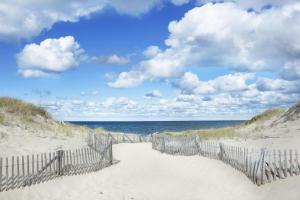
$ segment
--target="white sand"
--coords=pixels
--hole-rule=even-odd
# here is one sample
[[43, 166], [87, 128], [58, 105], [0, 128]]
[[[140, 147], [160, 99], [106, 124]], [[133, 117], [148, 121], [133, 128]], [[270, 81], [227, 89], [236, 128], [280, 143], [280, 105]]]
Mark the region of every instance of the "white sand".
[[62, 149], [68, 150], [69, 149], [74, 149], [78, 148], [87, 147], [87, 143], [85, 138], [78, 136], [71, 137], [55, 136], [47, 137], [43, 136], [25, 135], [14, 135], [12, 134], [5, 138], [0, 140], [0, 157], [8, 157], [12, 156], [23, 155], [52, 152]]
[[48, 182], [23, 189], [16, 190], [0, 193], [0, 200], [72, 200], [134, 200], [197, 200], [218, 200], [222, 199], [229, 200], [260, 200], [265, 199], [280, 200], [285, 199], [294, 200], [300, 200], [300, 176], [294, 177], [279, 181], [259, 187], [253, 184], [241, 173], [217, 160], [213, 160], [198, 156], [187, 157], [181, 156], [172, 156], [160, 153], [151, 149], [151, 144], [120, 144], [114, 146], [114, 157], [120, 161], [118, 164], [95, 173], [69, 177], [65, 177]]

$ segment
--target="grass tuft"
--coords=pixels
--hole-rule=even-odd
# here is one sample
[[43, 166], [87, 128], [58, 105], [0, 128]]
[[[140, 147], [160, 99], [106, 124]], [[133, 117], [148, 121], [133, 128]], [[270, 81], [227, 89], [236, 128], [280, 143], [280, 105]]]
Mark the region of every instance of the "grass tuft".
[[234, 127], [228, 127], [224, 128], [207, 129], [201, 130], [191, 130], [179, 132], [166, 132], [162, 133], [165, 134], [169, 136], [181, 136], [198, 135], [202, 140], [217, 139], [226, 139], [224, 138], [231, 139], [241, 137], [240, 133], [237, 132]]
[[274, 116], [278, 115], [284, 112], [284, 110], [275, 108], [273, 109], [266, 110], [265, 112], [264, 112], [251, 118], [251, 119], [245, 122], [245, 125], [249, 125], [254, 123], [255, 122], [269, 119]]
[[32, 104], [28, 103], [26, 103], [20, 100], [7, 97], [1, 97], [0, 100], [0, 108], [7, 110], [7, 112], [24, 116], [34, 116], [39, 115], [45, 118], [51, 118], [50, 114], [44, 109], [36, 106]]

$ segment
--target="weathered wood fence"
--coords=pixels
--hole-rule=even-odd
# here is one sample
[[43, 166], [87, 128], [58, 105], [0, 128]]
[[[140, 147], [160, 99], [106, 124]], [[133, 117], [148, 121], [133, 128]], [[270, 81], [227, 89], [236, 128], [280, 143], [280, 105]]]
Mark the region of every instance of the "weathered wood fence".
[[152, 135], [147, 135], [133, 134], [115, 133], [108, 133], [106, 134], [112, 138], [112, 140], [113, 144], [126, 143], [136, 143], [151, 142], [152, 140]]
[[51, 180], [62, 176], [66, 176], [82, 174], [97, 171], [112, 164], [112, 141], [110, 137], [104, 136], [97, 136], [90, 133], [88, 137], [89, 147], [85, 148], [69, 150], [61, 150], [54, 152], [20, 156], [15, 156], [4, 158], [0, 158], [0, 192], [14, 189], [29, 186]]
[[188, 156], [195, 155], [199, 155], [219, 160], [229, 165], [243, 173], [254, 183], [257, 185], [262, 185], [274, 181], [296, 175], [300, 175], [299, 155], [297, 150], [269, 150], [265, 148], [257, 150], [241, 147], [210, 141], [202, 141], [197, 137], [193, 136], [179, 137], [171, 137], [160, 135], [154, 135], [152, 139], [152, 148], [161, 152], [171, 154], [184, 155]]

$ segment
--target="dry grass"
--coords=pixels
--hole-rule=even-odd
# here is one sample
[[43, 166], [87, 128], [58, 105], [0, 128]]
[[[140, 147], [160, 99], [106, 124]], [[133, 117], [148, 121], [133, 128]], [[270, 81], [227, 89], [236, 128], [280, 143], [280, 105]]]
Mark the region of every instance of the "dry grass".
[[63, 133], [68, 136], [73, 136], [74, 133], [77, 132], [75, 133], [87, 134], [91, 131], [95, 133], [96, 134], [100, 134], [98, 135], [104, 134], [104, 130], [102, 128], [90, 129], [89, 127], [85, 126], [74, 125], [70, 123], [66, 123], [62, 124], [59, 124], [57, 132]]
[[266, 120], [271, 118], [272, 117], [282, 114], [285, 111], [281, 109], [273, 108], [275, 109], [271, 109], [267, 110], [264, 112], [251, 118], [251, 119], [245, 122], [245, 125], [249, 125], [254, 123], [254, 122]]
[[199, 130], [191, 130], [179, 132], [168, 132], [162, 133], [171, 136], [181, 136], [198, 135], [202, 140], [217, 139], [221, 139], [225, 138], [232, 139], [242, 137], [236, 130], [234, 127], [228, 127], [224, 128], [209, 129]]
[[14, 114], [25, 116], [34, 116], [39, 115], [45, 118], [51, 118], [50, 114], [45, 110], [42, 108], [41, 108], [29, 103], [26, 103], [20, 100], [7, 97], [1, 97], [0, 100], [0, 108], [2, 108], [4, 109], [8, 112]]
[[76, 125], [69, 123], [60, 123], [56, 122], [46, 110], [29, 103], [24, 102], [20, 100], [7, 97], [0, 97], [0, 124], [7, 125], [15, 126], [16, 124], [21, 127], [27, 130], [34, 132], [52, 132], [58, 135], [73, 136], [79, 134], [83, 135], [81, 136], [85, 138], [88, 132], [92, 131], [98, 134], [104, 134], [103, 128], [91, 129], [86, 126], [82, 126]]

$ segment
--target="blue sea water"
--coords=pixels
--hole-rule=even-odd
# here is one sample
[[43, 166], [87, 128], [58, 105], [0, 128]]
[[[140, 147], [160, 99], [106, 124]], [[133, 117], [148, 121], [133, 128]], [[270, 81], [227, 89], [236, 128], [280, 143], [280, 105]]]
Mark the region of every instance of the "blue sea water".
[[78, 125], [84, 125], [93, 128], [101, 127], [108, 131], [115, 132], [133, 133], [138, 134], [151, 134], [156, 132], [171, 131], [176, 131], [195, 130], [199, 129], [218, 128], [230, 126], [234, 126], [242, 124], [245, 121], [239, 121], [236, 120], [232, 121], [150, 121], [126, 122], [122, 121], [108, 122], [101, 122], [83, 121], [69, 122]]

